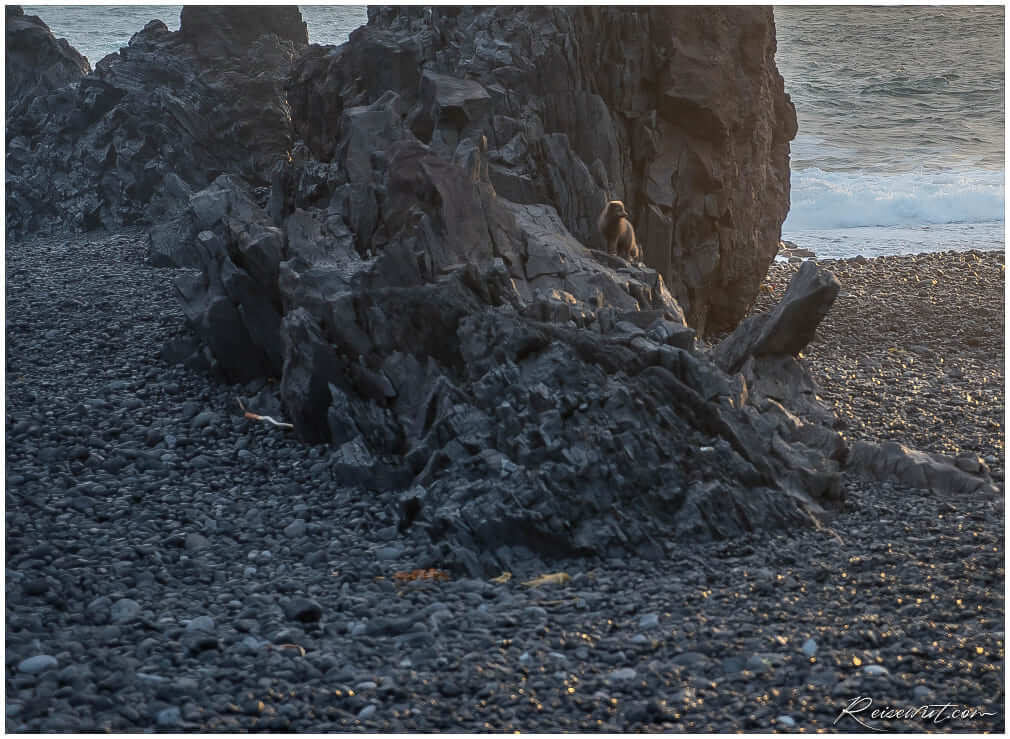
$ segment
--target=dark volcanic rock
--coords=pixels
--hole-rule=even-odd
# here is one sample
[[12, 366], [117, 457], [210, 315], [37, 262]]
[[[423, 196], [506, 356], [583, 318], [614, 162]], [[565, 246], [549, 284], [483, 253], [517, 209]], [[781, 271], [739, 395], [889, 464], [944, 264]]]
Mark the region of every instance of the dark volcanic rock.
[[162, 21], [150, 21], [120, 52], [107, 56], [75, 86], [64, 86], [40, 96], [24, 96], [7, 110], [7, 232], [15, 234], [65, 228], [85, 229], [158, 219], [183, 205], [193, 191], [203, 188], [224, 170], [240, 173], [255, 184], [264, 184], [275, 161], [286, 157], [292, 143], [289, 112], [283, 89], [285, 76], [295, 54], [305, 46], [305, 30], [296, 8], [245, 8], [231, 7], [186, 9], [179, 32], [170, 32]]
[[272, 33], [283, 41], [290, 41], [297, 49], [308, 44], [307, 28], [296, 6], [183, 6], [180, 17], [180, 33], [183, 39], [194, 46], [201, 56], [242, 56], [264, 33]]
[[[89, 169], [55, 160], [108, 146], [95, 170], [105, 186], [85, 224], [178, 210], [151, 233], [152, 261], [183, 268], [174, 284], [202, 346], [187, 357], [185, 343], [174, 342], [162, 354], [259, 391], [272, 378], [285, 416], [303, 441], [334, 445], [310, 466], [311, 482], [397, 493], [400, 519], [383, 527], [425, 547], [389, 549], [426, 566], [456, 566], [476, 575], [510, 568], [521, 560], [588, 554], [663, 557], [675, 537], [729, 538], [754, 529], [808, 524], [842, 499], [838, 470], [849, 454], [803, 365], [792, 356], [806, 345], [838, 289], [828, 273], [803, 272], [778, 308], [741, 330], [721, 367], [695, 346], [695, 330], [728, 325], [750, 301], [785, 212], [786, 153], [795, 122], [772, 61], [774, 38], [769, 11], [618, 10], [532, 9], [371, 10], [370, 24], [337, 50], [310, 48], [292, 70], [287, 89], [300, 142], [290, 146], [291, 127], [278, 78], [303, 40], [304, 27], [290, 10], [187, 9], [178, 35], [153, 21], [123, 51], [100, 62], [97, 73], [17, 114], [20, 127], [63, 94], [66, 114], [39, 136], [39, 159], [19, 161], [12, 198], [21, 204], [26, 172], [50, 171], [58, 194]], [[595, 214], [613, 193], [632, 204], [653, 268], [593, 249]], [[157, 466], [183, 459], [196, 470], [218, 463], [166, 434]], [[128, 463], [80, 444], [70, 450], [70, 469]], [[192, 404], [191, 426], [212, 437], [218, 416]], [[290, 547], [309, 547], [316, 520], [284, 531]], [[689, 321], [661, 272], [676, 280]], [[245, 447], [234, 450], [243, 465], [257, 462]], [[61, 149], [53, 133], [59, 126], [73, 146]], [[223, 641], [187, 645], [195, 656]], [[98, 509], [80, 494], [71, 507]], [[160, 541], [185, 542], [181, 532]]]
[[748, 357], [783, 355], [796, 355], [813, 339], [816, 328], [826, 315], [838, 294], [841, 283], [830, 273], [809, 260], [803, 264], [790, 283], [785, 295], [772, 311], [747, 318], [717, 346], [714, 355], [715, 361], [727, 372], [738, 372]]
[[[445, 26], [426, 27], [424, 17], [409, 9], [395, 18], [381, 10], [339, 50], [310, 49], [293, 72], [290, 92], [300, 132], [307, 140], [274, 170], [268, 208], [261, 209], [239, 179], [225, 176], [192, 197], [184, 214], [151, 234], [155, 257], [162, 263], [197, 268], [176, 280], [188, 316], [225, 377], [243, 381], [279, 371], [284, 414], [304, 441], [334, 443], [328, 467], [339, 483], [401, 490], [399, 532], [420, 526], [434, 546], [419, 564], [462, 566], [474, 575], [499, 570], [523, 559], [626, 552], [653, 558], [664, 556], [672, 535], [725, 538], [758, 528], [807, 524], [839, 499], [838, 465], [845, 443], [827, 428], [823, 436], [748, 402], [748, 387], [697, 352], [682, 310], [657, 271], [590, 248], [597, 207], [607, 196], [561, 132], [542, 136], [523, 165], [557, 178], [547, 191], [522, 193], [499, 188], [491, 168], [505, 142], [490, 127], [502, 87], [476, 70], [466, 77], [431, 50], [451, 48], [434, 33], [473, 19], [482, 45], [479, 56], [519, 54], [531, 41], [511, 19], [501, 21], [518, 36], [496, 46], [479, 31], [493, 16], [466, 10]], [[573, 40], [589, 33], [577, 12], [530, 9], [519, 14], [539, 29], [561, 22]], [[517, 130], [512, 151], [527, 146]]]
[[[834, 419], [817, 397], [819, 389], [807, 370], [795, 358], [814, 337], [816, 328], [827, 314], [839, 293], [840, 285], [834, 275], [811, 262], [804, 263], [794, 277], [781, 301], [770, 311], [749, 317], [715, 347], [711, 358], [727, 373], [741, 373], [756, 405], [766, 409], [768, 399], [821, 424], [831, 425]], [[834, 441], [827, 444], [833, 449]]]
[[5, 90], [7, 112], [20, 100], [36, 98], [75, 82], [92, 71], [86, 58], [73, 49], [65, 39], [56, 39], [46, 24], [38, 16], [25, 16], [20, 6], [6, 6], [5, 11], [6, 28], [5, 33]]
[[686, 311], [690, 324], [702, 332], [728, 330], [744, 315], [775, 252], [789, 202], [788, 142], [796, 133], [795, 113], [774, 63], [775, 36], [772, 12], [767, 8], [489, 8], [369, 9], [370, 23], [353, 34], [350, 43], [336, 49], [314, 47], [296, 63], [289, 92], [296, 129], [318, 159], [339, 157], [341, 120], [349, 111], [373, 104], [389, 90], [396, 91], [410, 131], [439, 154], [452, 155], [461, 141], [488, 139], [487, 173], [499, 194], [518, 203], [548, 203], [555, 208], [566, 228], [584, 244], [602, 247], [595, 220], [606, 201], [613, 196], [627, 203], [648, 264], [658, 270]]

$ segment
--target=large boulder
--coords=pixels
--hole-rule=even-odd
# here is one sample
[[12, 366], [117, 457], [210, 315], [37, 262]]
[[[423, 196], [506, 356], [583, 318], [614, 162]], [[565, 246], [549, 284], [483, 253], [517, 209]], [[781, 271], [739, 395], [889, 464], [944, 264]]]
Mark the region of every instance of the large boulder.
[[48, 26], [38, 17], [25, 15], [21, 7], [8, 5], [5, 9], [5, 107], [8, 112], [15, 103], [25, 98], [35, 98], [78, 81], [92, 71], [87, 59], [70, 46], [66, 39], [55, 39]]
[[[290, 115], [283, 86], [293, 59], [306, 45], [305, 27], [296, 8], [249, 8], [229, 7], [186, 9], [179, 32], [171, 32], [160, 20], [152, 20], [118, 52], [105, 57], [76, 84], [18, 98], [7, 114], [7, 231], [9, 235], [64, 229], [87, 229], [139, 222], [155, 222], [185, 206], [192, 193], [205, 187], [223, 172], [235, 172], [255, 185], [266, 186], [273, 163], [287, 157], [292, 145]], [[8, 81], [11, 72], [8, 50]]]
[[451, 154], [461, 140], [487, 138], [488, 174], [497, 192], [515, 202], [551, 204], [569, 231], [583, 244], [602, 247], [595, 220], [608, 198], [622, 198], [630, 210], [648, 264], [657, 270], [686, 312], [689, 323], [701, 333], [729, 330], [744, 316], [775, 253], [789, 201], [789, 142], [796, 133], [795, 114], [774, 63], [775, 33], [771, 8], [647, 8], [438, 8], [370, 8], [368, 25], [354, 32], [349, 43], [337, 49], [314, 47], [296, 64], [288, 93], [297, 130], [318, 160], [336, 157], [336, 125], [346, 109], [371, 105], [390, 90], [397, 92], [410, 132], [441, 154]]
[[834, 303], [841, 285], [835, 276], [812, 261], [806, 261], [790, 283], [784, 296], [772, 311], [747, 318], [736, 327], [733, 332], [717, 345], [714, 354], [715, 360], [726, 372], [738, 372], [749, 357], [798, 355], [814, 337], [816, 329]]

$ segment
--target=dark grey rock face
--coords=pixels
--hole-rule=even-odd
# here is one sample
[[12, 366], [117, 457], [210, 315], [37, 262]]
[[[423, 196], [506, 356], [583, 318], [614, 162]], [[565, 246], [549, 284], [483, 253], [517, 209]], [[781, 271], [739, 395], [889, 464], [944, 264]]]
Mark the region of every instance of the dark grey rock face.
[[87, 59], [70, 46], [66, 39], [56, 39], [46, 24], [38, 16], [25, 16], [20, 6], [5, 6], [5, 81], [6, 111], [10, 110], [18, 101], [43, 95], [77, 81], [92, 71]]
[[517, 203], [549, 203], [567, 228], [583, 244], [602, 247], [595, 220], [609, 198], [621, 198], [628, 207], [648, 265], [658, 270], [686, 312], [690, 324], [702, 333], [729, 330], [743, 317], [775, 252], [789, 203], [788, 143], [796, 132], [795, 114], [774, 63], [775, 31], [770, 8], [489, 8], [371, 9], [369, 25], [355, 32], [350, 43], [338, 49], [312, 48], [296, 65], [289, 92], [296, 129], [319, 160], [339, 157], [337, 129], [344, 112], [374, 103], [390, 89], [396, 92], [410, 132], [440, 154], [453, 154], [461, 141], [487, 136], [489, 177], [499, 194]]
[[291, 42], [297, 49], [308, 44], [307, 28], [296, 6], [202, 6], [184, 6], [180, 16], [180, 33], [183, 39], [195, 47], [201, 56], [241, 56], [266, 33], [275, 34], [280, 40]]
[[791, 282], [783, 298], [770, 312], [757, 315], [743, 321], [715, 350], [715, 360], [727, 372], [738, 372], [748, 357], [797, 355], [813, 339], [816, 328], [826, 315], [838, 294], [841, 283], [829, 272], [820, 268], [811, 260], [803, 264]]
[[[179, 32], [169, 32], [162, 21], [150, 21], [122, 50], [99, 61], [91, 74], [61, 78], [33, 94], [15, 99], [7, 114], [7, 232], [14, 235], [70, 228], [81, 230], [140, 222], [155, 222], [185, 204], [192, 192], [207, 186], [222, 171], [238, 172], [255, 184], [266, 184], [270, 167], [291, 149], [289, 112], [282, 87], [293, 57], [305, 47], [305, 29], [296, 8], [246, 8], [230, 7], [186, 9]], [[8, 50], [13, 26], [22, 29], [27, 21], [8, 18]], [[11, 55], [8, 51], [8, 90], [11, 77]]]
[[[185, 213], [151, 233], [153, 252], [160, 263], [192, 268], [175, 281], [187, 315], [206, 346], [201, 351], [225, 378], [246, 382], [265, 375], [277, 377], [285, 416], [305, 442], [334, 444], [330, 465], [341, 483], [399, 492], [400, 533], [419, 526], [436, 545], [424, 565], [454, 565], [477, 576], [540, 558], [628, 553], [660, 559], [675, 538], [725, 538], [756, 529], [807, 524], [840, 499], [837, 455], [807, 445], [792, 418], [761, 411], [749, 402], [745, 380], [728, 375], [698, 351], [681, 309], [657, 271], [583, 246], [551, 204], [514, 202], [498, 193], [489, 175], [489, 144], [467, 122], [487, 105], [473, 83], [424, 73], [416, 80], [419, 99], [429, 96], [419, 113], [396, 90], [342, 111], [334, 128], [332, 158], [323, 162], [301, 147], [274, 172], [269, 204], [261, 209], [241, 180], [223, 176], [191, 198]], [[353, 75], [358, 35], [339, 51]], [[429, 143], [418, 140], [416, 119], [430, 116]], [[844, 440], [828, 429], [817, 428], [844, 450]]]

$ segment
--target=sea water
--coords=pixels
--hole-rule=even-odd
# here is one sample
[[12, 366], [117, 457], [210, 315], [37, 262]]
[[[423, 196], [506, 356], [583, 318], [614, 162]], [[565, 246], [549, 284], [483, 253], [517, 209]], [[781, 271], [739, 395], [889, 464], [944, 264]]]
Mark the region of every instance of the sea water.
[[876, 255], [956, 249], [1004, 249], [1004, 7], [934, 6], [927, 7], [777, 6], [775, 12], [778, 47], [776, 61], [797, 111], [799, 130], [791, 148], [791, 209], [783, 227], [783, 237], [822, 256]]
[[[66, 38], [69, 43], [88, 59], [92, 67], [105, 56], [127, 45], [132, 35], [141, 30], [148, 21], [155, 19], [162, 20], [171, 31], [179, 30], [182, 5], [126, 5], [108, 6], [88, 5], [66, 6], [53, 5], [43, 6], [23, 5], [25, 14], [39, 16], [58, 38]], [[307, 25], [310, 43], [339, 45], [346, 42], [351, 32], [367, 22], [366, 5], [303, 5], [298, 6]]]
[[[778, 44], [776, 60], [797, 110], [799, 133], [792, 144], [791, 209], [783, 228], [783, 237], [824, 257], [865, 256], [956, 249], [1004, 249], [1004, 7], [954, 6], [780, 6], [775, 8]], [[23, 6], [26, 13], [39, 15], [58, 37], [64, 37], [93, 63], [120, 48], [151, 19], [158, 18], [177, 31], [181, 6]], [[366, 22], [365, 6], [300, 6], [312, 43], [337, 44], [345, 42], [352, 30]]]

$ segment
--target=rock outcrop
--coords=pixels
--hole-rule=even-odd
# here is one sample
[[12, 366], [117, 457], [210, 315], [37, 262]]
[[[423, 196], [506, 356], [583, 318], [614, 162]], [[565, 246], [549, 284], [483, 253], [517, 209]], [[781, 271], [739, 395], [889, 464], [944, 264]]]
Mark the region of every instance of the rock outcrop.
[[[727, 374], [695, 347], [693, 335], [657, 272], [584, 248], [566, 230], [551, 206], [512, 204], [417, 141], [402, 140], [385, 151], [390, 159], [381, 185], [386, 195], [380, 223], [387, 241], [375, 254], [360, 254], [339, 193], [308, 206], [325, 170], [335, 182], [348, 177], [343, 166], [310, 161], [293, 163], [278, 173], [270, 204], [302, 202], [277, 223], [239, 181], [225, 176], [194, 196], [185, 215], [151, 234], [158, 259], [191, 267], [176, 279], [185, 310], [205, 344], [198, 358], [230, 380], [248, 381], [263, 375], [277, 377], [283, 413], [304, 440], [335, 445], [329, 462], [334, 485], [401, 490], [401, 530], [419, 527], [441, 545], [438, 566], [458, 565], [476, 575], [510, 567], [521, 558], [630, 552], [661, 557], [679, 536], [724, 537], [759, 528], [809, 524], [841, 500], [838, 471], [847, 451], [842, 437], [824, 427], [804, 423], [777, 403], [772, 411], [751, 401], [744, 378]], [[530, 269], [540, 261], [553, 269]]]
[[969, 453], [958, 457], [920, 451], [895, 442], [876, 443], [864, 441], [854, 441], [851, 445], [847, 468], [870, 479], [895, 482], [945, 495], [989, 495], [996, 497], [1000, 495], [1000, 488], [994, 484], [988, 467], [985, 462], [975, 455]]
[[8, 5], [5, 9], [5, 107], [8, 112], [19, 100], [38, 97], [75, 82], [92, 71], [88, 60], [69, 45], [65, 39], [56, 39], [46, 24], [38, 16], [26, 16], [20, 6]]
[[[611, 115], [600, 94], [577, 90], [615, 71], [587, 49], [609, 11], [530, 9], [518, 11], [372, 11], [370, 24], [337, 49], [312, 47], [297, 62], [288, 85], [294, 124], [303, 140], [275, 170], [265, 207], [241, 178], [225, 174], [191, 198], [183, 214], [151, 231], [152, 259], [185, 268], [176, 282], [187, 316], [204, 344], [188, 361], [259, 392], [255, 403], [279, 404], [301, 439], [335, 446], [329, 462], [334, 484], [400, 491], [401, 531], [424, 530], [441, 548], [438, 565], [456, 564], [475, 574], [509, 568], [517, 559], [627, 551], [658, 558], [681, 536], [726, 537], [758, 528], [809, 524], [837, 503], [845, 442], [832, 430], [803, 422], [769, 397], [753, 403], [743, 376], [724, 372], [696, 346], [694, 332], [660, 272], [600, 251], [594, 223], [614, 178], [625, 178], [625, 117]], [[591, 142], [579, 141], [591, 128], [564, 133], [554, 91], [610, 132]], [[529, 58], [553, 69], [588, 54], [577, 83], [535, 81]], [[664, 11], [616, 14], [614, 23], [636, 18], [658, 34]], [[262, 377], [279, 379], [276, 402], [263, 395]], [[609, 147], [612, 154], [586, 164], [583, 153]]]
[[515, 202], [552, 204], [568, 230], [583, 244], [601, 246], [594, 222], [610, 197], [626, 202], [649, 265], [659, 271], [693, 327], [703, 333], [730, 330], [743, 317], [775, 252], [789, 203], [788, 143], [796, 132], [795, 114], [774, 63], [775, 37], [771, 8], [485, 8], [371, 9], [369, 24], [355, 32], [350, 43], [335, 50], [315, 47], [298, 61], [289, 93], [297, 130], [317, 159], [327, 161], [337, 156], [337, 132], [346, 111], [374, 104], [388, 91], [395, 91], [409, 132], [441, 154], [451, 155], [462, 140], [488, 138], [488, 176], [499, 194]]
[[[23, 29], [29, 21], [8, 16], [8, 101], [14, 100], [7, 112], [7, 234], [14, 236], [57, 229], [87, 229], [139, 222], [155, 222], [185, 205], [191, 193], [205, 187], [222, 172], [238, 173], [255, 185], [265, 185], [274, 162], [286, 157], [292, 145], [290, 115], [284, 91], [287, 72], [296, 54], [304, 49], [308, 36], [296, 7], [228, 8], [186, 8], [179, 32], [170, 32], [162, 21], [152, 20], [122, 49], [98, 62], [92, 74], [85, 64], [76, 75], [43, 74], [46, 84], [18, 97], [11, 97], [11, 29]], [[80, 57], [65, 43], [45, 39], [42, 23], [30, 31], [45, 48], [54, 47], [68, 59]]]
[[[174, 283], [200, 345], [176, 342], [162, 353], [245, 386], [248, 405], [287, 418], [303, 441], [333, 445], [326, 462], [334, 485], [397, 493], [401, 533], [428, 537], [435, 566], [456, 566], [477, 575], [513, 568], [522, 558], [627, 553], [661, 558], [683, 537], [729, 537], [759, 528], [812, 524], [841, 501], [841, 467], [978, 491], [970, 459], [949, 463], [883, 447], [850, 448], [817, 398], [817, 386], [797, 357], [838, 294], [838, 281], [812, 263], [803, 268], [775, 310], [744, 322], [712, 352], [696, 344], [696, 333], [730, 327], [743, 315], [774, 252], [788, 204], [788, 143], [796, 118], [774, 66], [774, 27], [768, 10], [666, 8], [380, 9], [340, 48], [307, 47], [305, 27], [294, 8], [185, 8], [177, 34], [154, 20], [92, 74], [16, 101], [8, 114], [8, 232], [152, 221], [151, 259], [180, 269]], [[610, 197], [629, 205], [647, 262], [634, 264], [601, 250], [595, 217]]]
[[[475, 575], [510, 569], [522, 558], [627, 553], [660, 558], [683, 537], [730, 537], [753, 529], [811, 524], [840, 502], [839, 469], [856, 457], [866, 469], [894, 466], [870, 448], [851, 453], [797, 356], [838, 294], [838, 281], [812, 263], [804, 266], [778, 308], [746, 322], [711, 353], [696, 344], [696, 332], [731, 326], [742, 315], [774, 253], [788, 201], [787, 152], [796, 121], [775, 68], [771, 11], [746, 8], [380, 9], [340, 48], [307, 47], [304, 26], [294, 8], [185, 8], [177, 34], [155, 20], [81, 81], [15, 105], [8, 119], [8, 230], [18, 232], [68, 225], [87, 227], [151, 219], [151, 259], [179, 269], [174, 282], [199, 346], [176, 342], [162, 353], [244, 386], [249, 406], [285, 416], [303, 441], [333, 445], [326, 462], [334, 485], [397, 493], [402, 533], [430, 538], [437, 566], [458, 566]], [[602, 251], [594, 220], [610, 196], [628, 203], [648, 259], [636, 264]], [[950, 471], [935, 466], [921, 476], [941, 482]]]

